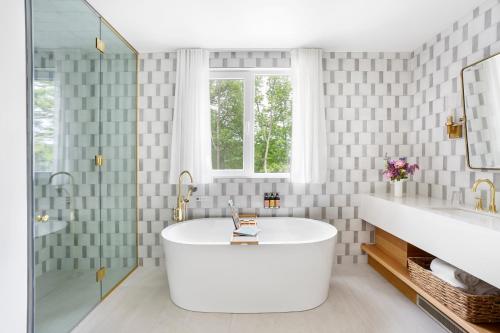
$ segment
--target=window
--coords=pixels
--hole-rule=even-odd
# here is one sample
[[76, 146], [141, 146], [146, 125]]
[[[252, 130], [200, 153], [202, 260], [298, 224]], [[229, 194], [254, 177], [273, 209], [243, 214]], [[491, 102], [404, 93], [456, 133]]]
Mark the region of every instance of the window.
[[212, 164], [216, 176], [277, 177], [288, 177], [290, 156], [292, 119], [291, 102], [292, 85], [287, 71], [274, 71], [212, 71], [210, 83], [210, 99], [212, 142]]
[[230, 169], [243, 170], [243, 139], [244, 95], [244, 84], [243, 80], [237, 79], [215, 79], [210, 81], [210, 98], [212, 138], [212, 163], [213, 169], [220, 170]]
[[56, 117], [56, 88], [54, 80], [52, 79], [53, 73], [47, 70], [36, 70], [33, 88], [33, 123], [34, 165], [35, 171], [42, 172], [48, 172], [53, 170], [53, 166], [56, 137], [55, 139]]

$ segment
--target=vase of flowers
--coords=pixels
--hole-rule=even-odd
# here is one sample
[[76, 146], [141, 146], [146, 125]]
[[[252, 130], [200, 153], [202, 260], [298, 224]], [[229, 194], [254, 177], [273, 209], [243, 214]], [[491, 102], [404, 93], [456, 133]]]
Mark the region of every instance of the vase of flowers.
[[420, 167], [416, 164], [409, 164], [406, 158], [401, 158], [394, 160], [386, 159], [386, 166], [383, 172], [384, 177], [389, 180], [394, 184], [394, 197], [403, 197], [403, 182], [407, 180], [409, 176], [414, 174]]

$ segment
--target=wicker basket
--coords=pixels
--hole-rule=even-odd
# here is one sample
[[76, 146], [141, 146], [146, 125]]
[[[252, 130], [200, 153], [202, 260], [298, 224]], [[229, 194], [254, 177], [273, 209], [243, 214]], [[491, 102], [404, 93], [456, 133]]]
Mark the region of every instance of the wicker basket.
[[500, 296], [476, 295], [468, 294], [458, 288], [454, 287], [433, 275], [430, 270], [430, 263], [435, 258], [429, 257], [413, 257], [408, 259], [408, 268], [411, 279], [420, 287], [447, 307], [462, 319], [472, 323], [487, 323], [500, 322]]

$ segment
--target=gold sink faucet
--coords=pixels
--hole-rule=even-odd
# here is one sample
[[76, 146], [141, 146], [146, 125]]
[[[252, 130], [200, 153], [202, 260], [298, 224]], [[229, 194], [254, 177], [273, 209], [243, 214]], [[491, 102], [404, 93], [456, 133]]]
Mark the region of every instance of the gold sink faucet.
[[[490, 189], [490, 197], [489, 212], [494, 213], [498, 212], [497, 211], [496, 206], [496, 202], [495, 198], [496, 194], [496, 190], [495, 186], [491, 180], [487, 179], [479, 179], [473, 184], [472, 191], [476, 192], [479, 185], [479, 184], [484, 183], [488, 184]], [[476, 202], [476, 210], [483, 210], [481, 197], [480, 199], [479, 197]]]
[[[174, 211], [174, 221], [179, 222], [186, 220], [187, 215], [186, 212], [187, 204], [190, 200], [191, 194], [197, 190], [197, 187], [193, 186], [193, 178], [189, 171], [185, 170], [179, 175], [178, 184], [178, 189], [177, 206]], [[182, 188], [181, 188], [183, 176], [186, 175], [189, 177], [190, 181], [188, 188], [187, 196], [185, 198], [182, 194]]]

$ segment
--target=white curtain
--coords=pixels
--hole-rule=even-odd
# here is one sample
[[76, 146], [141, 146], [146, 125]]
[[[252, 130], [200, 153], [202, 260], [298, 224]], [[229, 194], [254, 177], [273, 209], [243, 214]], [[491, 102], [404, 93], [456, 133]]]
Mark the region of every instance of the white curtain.
[[291, 58], [293, 93], [291, 162], [290, 169], [290, 181], [297, 183], [323, 183], [327, 181], [327, 146], [326, 119], [324, 103], [322, 62], [322, 49], [297, 49], [292, 51]]
[[201, 49], [182, 49], [177, 51], [177, 68], [174, 112], [170, 164], [170, 184], [176, 184], [180, 173], [184, 170], [190, 171], [196, 183], [212, 183], [211, 140], [211, 127], [209, 105], [209, 52]]

